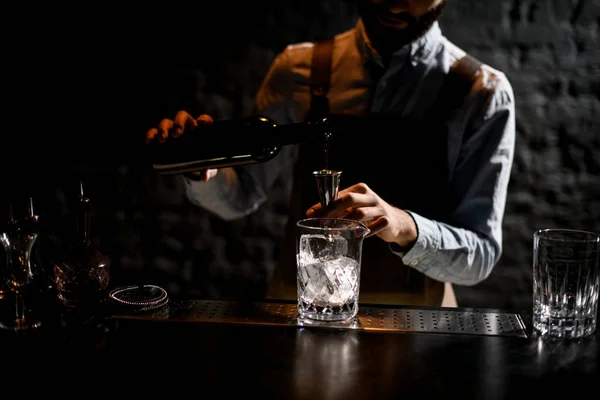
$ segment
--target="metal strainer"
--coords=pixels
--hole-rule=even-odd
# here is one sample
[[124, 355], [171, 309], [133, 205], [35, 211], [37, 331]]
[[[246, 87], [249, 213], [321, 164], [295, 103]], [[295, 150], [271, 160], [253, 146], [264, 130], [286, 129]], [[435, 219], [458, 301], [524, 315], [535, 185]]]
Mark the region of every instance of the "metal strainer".
[[131, 311], [146, 311], [156, 309], [167, 304], [169, 300], [167, 292], [161, 287], [154, 285], [133, 285], [131, 286], [127, 286], [115, 288], [109, 292], [109, 299], [113, 304], [124, 307]]

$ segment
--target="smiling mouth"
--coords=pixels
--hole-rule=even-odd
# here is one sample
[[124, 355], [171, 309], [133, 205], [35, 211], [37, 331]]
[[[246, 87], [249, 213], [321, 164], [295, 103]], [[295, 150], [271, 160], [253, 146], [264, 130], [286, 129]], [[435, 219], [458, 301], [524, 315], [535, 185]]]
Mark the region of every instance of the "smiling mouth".
[[402, 7], [398, 8], [384, 8], [385, 12], [390, 14], [397, 15], [403, 13], [407, 13], [407, 11]]

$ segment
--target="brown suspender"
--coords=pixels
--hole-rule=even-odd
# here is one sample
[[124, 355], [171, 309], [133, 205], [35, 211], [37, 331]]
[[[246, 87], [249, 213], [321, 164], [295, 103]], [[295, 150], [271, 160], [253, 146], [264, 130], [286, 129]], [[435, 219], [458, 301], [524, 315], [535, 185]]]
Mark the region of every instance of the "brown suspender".
[[326, 39], [315, 44], [312, 57], [312, 65], [314, 68], [312, 69], [310, 78], [312, 87], [311, 91], [313, 95], [318, 97], [326, 95], [328, 91], [330, 83], [331, 67], [332, 61], [333, 39]]
[[332, 61], [333, 43], [333, 39], [329, 38], [315, 43], [313, 50], [310, 81], [311, 91], [311, 106], [306, 119], [315, 119], [329, 115], [329, 102], [327, 96], [330, 86], [330, 81]]
[[467, 54], [455, 62], [451, 67], [438, 94], [436, 104], [430, 115], [437, 118], [447, 119], [451, 113], [461, 105], [469, 94], [479, 75], [482, 63], [473, 57]]

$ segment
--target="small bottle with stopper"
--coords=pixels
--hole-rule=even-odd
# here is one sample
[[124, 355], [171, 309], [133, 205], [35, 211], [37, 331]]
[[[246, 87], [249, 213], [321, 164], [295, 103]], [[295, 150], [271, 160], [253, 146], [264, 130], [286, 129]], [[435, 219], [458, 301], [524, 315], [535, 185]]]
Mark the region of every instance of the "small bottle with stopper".
[[65, 306], [72, 308], [85, 308], [98, 306], [105, 297], [110, 275], [110, 263], [108, 258], [100, 252], [92, 242], [90, 235], [91, 206], [90, 199], [84, 194], [83, 183], [80, 181], [80, 195], [76, 210], [76, 235], [74, 243], [66, 249], [63, 261], [54, 264], [54, 279], [59, 298]]

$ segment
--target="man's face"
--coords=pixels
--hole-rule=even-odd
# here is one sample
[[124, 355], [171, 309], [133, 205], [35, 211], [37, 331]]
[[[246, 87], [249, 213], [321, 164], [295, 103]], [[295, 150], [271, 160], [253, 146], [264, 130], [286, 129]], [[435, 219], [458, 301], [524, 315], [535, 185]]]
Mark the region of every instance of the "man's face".
[[427, 32], [439, 17], [446, 3], [446, 0], [358, 0], [358, 11], [363, 20], [368, 35], [376, 48], [380, 51], [393, 51], [417, 39]]

